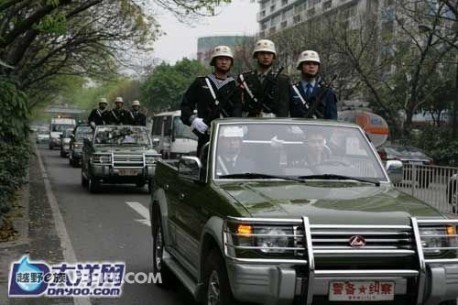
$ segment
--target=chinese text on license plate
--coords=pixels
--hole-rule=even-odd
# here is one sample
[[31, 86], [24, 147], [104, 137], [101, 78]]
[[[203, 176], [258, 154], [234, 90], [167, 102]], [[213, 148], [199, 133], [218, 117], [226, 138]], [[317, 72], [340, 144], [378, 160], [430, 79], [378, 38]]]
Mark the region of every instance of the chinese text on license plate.
[[394, 282], [370, 281], [340, 281], [338, 282], [331, 282], [329, 289], [329, 301], [388, 301], [394, 299]]
[[137, 171], [132, 169], [120, 169], [119, 171], [119, 175], [124, 176], [133, 176], [137, 175]]

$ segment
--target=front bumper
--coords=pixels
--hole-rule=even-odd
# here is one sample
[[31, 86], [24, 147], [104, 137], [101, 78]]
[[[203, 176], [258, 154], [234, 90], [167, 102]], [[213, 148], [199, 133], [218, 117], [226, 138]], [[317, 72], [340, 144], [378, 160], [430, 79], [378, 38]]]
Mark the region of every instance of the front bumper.
[[[306, 300], [308, 291], [313, 294], [312, 302], [321, 304], [328, 303], [328, 293], [331, 281], [346, 281], [350, 280], [357, 281], [387, 281], [394, 282], [395, 292], [395, 299], [391, 302], [383, 302], [387, 304], [414, 303], [416, 295], [414, 291], [409, 290], [409, 278], [395, 275], [375, 276], [364, 276], [356, 277], [351, 273], [329, 276], [320, 276], [313, 279], [313, 288], [309, 284], [309, 279], [298, 273], [295, 265], [271, 265], [241, 264], [228, 259], [227, 264], [228, 275], [234, 297], [239, 301], [260, 303], [272, 305], [276, 304], [292, 304], [293, 300], [300, 299]], [[443, 301], [456, 299], [458, 294], [458, 264], [454, 265], [436, 266], [428, 266], [426, 285], [427, 289], [424, 293], [423, 304], [438, 304]]]
[[91, 175], [95, 178], [101, 180], [106, 183], [135, 183], [141, 181], [147, 181], [153, 179], [155, 169], [155, 165], [148, 165], [144, 167], [138, 167], [118, 168], [111, 165], [97, 165], [91, 164], [90, 171], [91, 169]]

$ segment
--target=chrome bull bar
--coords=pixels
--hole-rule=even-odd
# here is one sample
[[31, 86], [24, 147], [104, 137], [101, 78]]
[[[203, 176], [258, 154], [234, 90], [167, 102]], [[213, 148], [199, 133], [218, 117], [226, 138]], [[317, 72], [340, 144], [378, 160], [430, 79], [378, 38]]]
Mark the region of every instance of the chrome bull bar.
[[[307, 267], [308, 287], [307, 286], [306, 304], [312, 304], [313, 296], [314, 280], [321, 278], [345, 279], [352, 278], [415, 278], [418, 290], [416, 304], [423, 304], [427, 283], [427, 266], [431, 264], [458, 264], [458, 219], [419, 219], [414, 217], [410, 218], [410, 225], [318, 225], [310, 224], [308, 217], [288, 219], [264, 218], [250, 218], [230, 217], [225, 221], [223, 235], [224, 253], [227, 258], [240, 263], [265, 264], [301, 265]], [[343, 256], [359, 258], [370, 257], [412, 257], [418, 264], [418, 269], [366, 270], [357, 269], [353, 270], [327, 270], [317, 269], [315, 261], [317, 257], [333, 257], [338, 258]], [[238, 232], [233, 229], [238, 225], [267, 226], [303, 228], [303, 230], [292, 230], [293, 234], [284, 233], [283, 237], [294, 239], [294, 247], [264, 247], [257, 245], [243, 245], [237, 244], [239, 238], [267, 238], [272, 235], [253, 232]], [[349, 234], [375, 236], [386, 236], [390, 238], [381, 239], [378, 246], [367, 249], [363, 246], [355, 248], [342, 244], [345, 238], [330, 239], [337, 244], [332, 247], [318, 245], [324, 241], [319, 236], [330, 236], [334, 232], [342, 237]], [[238, 254], [238, 250], [249, 250], [253, 251], [268, 250], [289, 251], [302, 254], [292, 258], [262, 258], [242, 257]], [[444, 238], [447, 242], [446, 246], [425, 248], [424, 238]], [[435, 255], [424, 255], [433, 252], [444, 251], [455, 252], [454, 257], [446, 258]], [[426, 229], [437, 229], [438, 234], [426, 234], [421, 231]], [[372, 242], [379, 242], [375, 237]], [[388, 244], [394, 243], [395, 247]]]

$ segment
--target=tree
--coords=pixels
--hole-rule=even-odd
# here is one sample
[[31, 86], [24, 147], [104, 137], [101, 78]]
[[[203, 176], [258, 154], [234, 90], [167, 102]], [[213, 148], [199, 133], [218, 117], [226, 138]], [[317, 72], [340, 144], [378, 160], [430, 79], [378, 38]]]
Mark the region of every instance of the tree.
[[150, 76], [145, 80], [141, 86], [142, 97], [141, 98], [145, 106], [154, 111], [174, 110], [178, 109], [183, 95], [196, 76], [208, 74], [209, 69], [196, 60], [190, 60], [185, 58], [173, 65], [173, 66], [166, 63], [162, 63], [156, 67]]

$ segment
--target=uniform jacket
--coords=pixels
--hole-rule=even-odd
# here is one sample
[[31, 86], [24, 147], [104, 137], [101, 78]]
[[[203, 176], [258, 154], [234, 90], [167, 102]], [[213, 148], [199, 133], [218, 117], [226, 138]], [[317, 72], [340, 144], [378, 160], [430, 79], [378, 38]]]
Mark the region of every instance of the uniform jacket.
[[143, 113], [139, 111], [131, 111], [132, 121], [132, 125], [142, 126], [146, 126], [146, 115]]
[[[290, 88], [290, 111], [291, 117], [313, 118], [314, 117], [321, 119], [332, 119], [337, 120], [337, 98], [333, 90], [320, 84], [320, 79], [317, 79], [310, 98], [308, 100], [305, 98], [306, 94], [300, 82], [294, 84], [305, 101], [308, 106], [308, 109], [303, 103], [293, 88]], [[309, 110], [316, 102], [318, 103], [312, 114]]]
[[229, 82], [224, 85], [218, 90], [215, 84], [210, 79], [210, 82], [219, 102], [217, 106], [204, 77], [197, 77], [185, 93], [181, 103], [181, 119], [183, 123], [189, 126], [192, 122], [190, 118], [194, 115], [194, 111], [197, 107], [197, 116], [203, 119], [206, 124], [209, 125], [211, 121], [221, 116], [226, 117], [240, 117], [242, 113], [242, 107], [240, 94], [240, 90], [237, 86], [235, 80]]
[[108, 117], [107, 118], [108, 111], [106, 110], [103, 111], [98, 108], [96, 108], [92, 110], [88, 118], [88, 123], [94, 122], [96, 126], [97, 125], [103, 125], [107, 123]]
[[108, 121], [107, 124], [120, 125], [132, 125], [133, 122], [131, 112], [125, 109], [113, 109], [107, 112]]
[[[287, 117], [289, 112], [289, 94], [290, 80], [287, 75], [281, 74], [276, 77], [276, 74], [272, 71], [269, 72], [261, 84], [256, 70], [246, 72], [242, 73], [245, 83], [244, 83], [239, 75], [238, 82], [242, 90], [243, 111], [248, 113], [248, 116], [257, 116], [261, 111], [267, 113], [273, 113], [278, 117]], [[247, 86], [253, 95], [257, 100], [257, 102], [253, 100], [245, 87]]]

